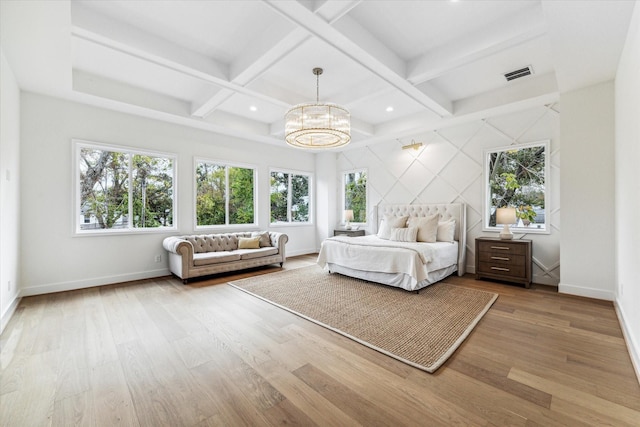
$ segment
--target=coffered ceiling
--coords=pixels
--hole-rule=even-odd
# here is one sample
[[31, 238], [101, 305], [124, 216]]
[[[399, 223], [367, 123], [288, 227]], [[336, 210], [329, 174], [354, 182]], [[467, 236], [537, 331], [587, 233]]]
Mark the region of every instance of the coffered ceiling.
[[[540, 0], [482, 1], [474, 0], [386, 1], [312, 0], [260, 1], [86, 1], [1, 1], [0, 43], [22, 89], [285, 147], [283, 114], [293, 105], [316, 100], [316, 79], [311, 69], [321, 66], [325, 71], [320, 77], [320, 100], [341, 104], [350, 110], [352, 117], [352, 146], [418, 135], [422, 131], [556, 100], [559, 93], [613, 78], [628, 26], [634, 1], [564, 1]], [[508, 83], [503, 74], [531, 65], [534, 74]]]

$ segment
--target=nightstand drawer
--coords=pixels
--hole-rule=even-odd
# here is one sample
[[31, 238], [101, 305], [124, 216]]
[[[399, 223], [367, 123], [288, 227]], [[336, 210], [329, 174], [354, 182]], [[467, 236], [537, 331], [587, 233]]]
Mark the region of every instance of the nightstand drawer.
[[502, 254], [525, 255], [527, 248], [525, 245], [515, 243], [501, 241], [493, 242], [482, 241], [478, 243], [478, 248], [480, 252], [486, 252]]
[[517, 255], [509, 253], [483, 252], [479, 252], [479, 258], [480, 262], [493, 263], [493, 264], [502, 265], [520, 266], [521, 267], [525, 266], [525, 255]]
[[524, 265], [518, 266], [511, 265], [505, 264], [498, 264], [490, 262], [484, 262], [480, 261], [479, 264], [479, 269], [478, 273], [486, 273], [523, 279], [526, 278], [526, 269]]

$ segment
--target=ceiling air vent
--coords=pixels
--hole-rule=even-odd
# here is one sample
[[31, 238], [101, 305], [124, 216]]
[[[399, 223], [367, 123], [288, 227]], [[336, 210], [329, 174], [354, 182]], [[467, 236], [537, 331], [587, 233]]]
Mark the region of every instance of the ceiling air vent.
[[508, 82], [509, 81], [519, 78], [527, 76], [533, 74], [533, 71], [531, 66], [527, 66], [527, 67], [512, 71], [505, 74], [504, 75], [504, 76]]

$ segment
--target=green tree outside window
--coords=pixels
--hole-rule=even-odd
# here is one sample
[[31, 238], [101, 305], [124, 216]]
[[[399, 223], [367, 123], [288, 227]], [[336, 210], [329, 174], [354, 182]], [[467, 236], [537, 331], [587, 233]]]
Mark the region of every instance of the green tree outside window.
[[344, 193], [345, 197], [344, 202], [344, 210], [352, 210], [354, 215], [352, 222], [357, 223], [366, 223], [367, 219], [367, 172], [363, 170], [350, 172], [344, 174]]

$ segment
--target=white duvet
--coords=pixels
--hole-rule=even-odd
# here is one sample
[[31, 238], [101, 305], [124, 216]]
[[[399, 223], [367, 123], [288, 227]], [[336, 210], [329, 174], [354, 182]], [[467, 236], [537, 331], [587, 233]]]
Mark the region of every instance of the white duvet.
[[412, 277], [417, 283], [426, 279], [429, 272], [444, 268], [456, 263], [458, 253], [457, 242], [415, 243], [393, 241], [381, 239], [374, 235], [351, 237], [341, 235], [326, 239], [322, 244], [317, 262], [323, 268], [328, 264], [336, 264], [356, 270], [389, 273], [406, 274]]

